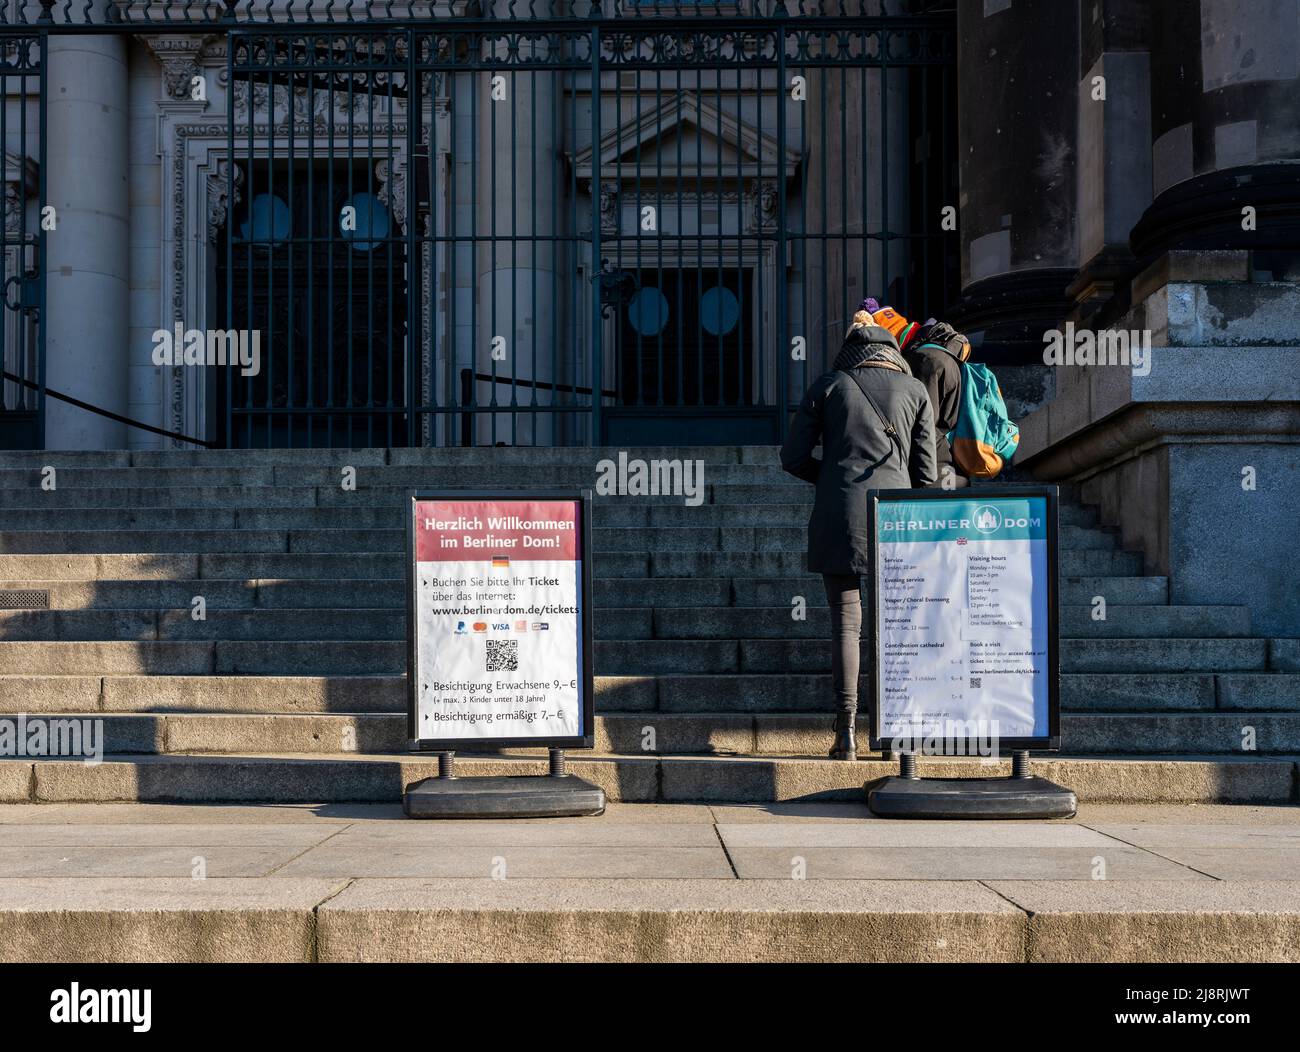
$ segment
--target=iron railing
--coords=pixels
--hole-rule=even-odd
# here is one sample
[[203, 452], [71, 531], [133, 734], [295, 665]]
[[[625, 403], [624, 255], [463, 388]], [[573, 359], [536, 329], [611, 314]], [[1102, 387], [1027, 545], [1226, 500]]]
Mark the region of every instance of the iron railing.
[[[956, 268], [940, 225], [945, 207], [955, 206], [954, 20], [943, 4], [916, 4], [908, 15], [866, 16], [853, 0], [741, 0], [737, 3], [599, 3], [365, 4], [345, 2], [99, 4], [66, 2], [0, 6], [0, 41], [40, 40], [52, 32], [203, 33], [205, 45], [167, 56], [160, 108], [190, 111], [189, 82], [200, 86], [203, 120], [176, 126], [178, 167], [204, 135], [206, 197], [183, 202], [217, 217], [211, 237], [185, 264], [214, 274], [217, 293], [196, 317], [191, 294], [160, 325], [257, 334], [260, 369], [177, 366], [167, 380], [193, 415], [157, 422], [207, 442], [237, 446], [776, 441], [808, 382], [826, 368], [858, 299], [872, 294], [920, 317], [939, 312], [956, 291]], [[201, 183], [179, 167], [179, 188]]]

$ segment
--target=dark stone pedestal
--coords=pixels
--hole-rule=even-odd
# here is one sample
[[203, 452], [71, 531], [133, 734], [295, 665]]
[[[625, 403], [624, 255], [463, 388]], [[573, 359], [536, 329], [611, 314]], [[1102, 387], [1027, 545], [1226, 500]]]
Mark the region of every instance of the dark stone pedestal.
[[462, 819], [562, 817], [599, 815], [605, 810], [606, 800], [603, 790], [584, 779], [568, 774], [560, 776], [543, 775], [535, 776], [431, 777], [408, 786], [403, 799], [404, 812], [408, 817]]
[[867, 788], [868, 804], [873, 813], [881, 817], [947, 819], [1038, 819], [1071, 817], [1077, 812], [1077, 799], [1074, 792], [1040, 777], [945, 779], [890, 776], [869, 784]]

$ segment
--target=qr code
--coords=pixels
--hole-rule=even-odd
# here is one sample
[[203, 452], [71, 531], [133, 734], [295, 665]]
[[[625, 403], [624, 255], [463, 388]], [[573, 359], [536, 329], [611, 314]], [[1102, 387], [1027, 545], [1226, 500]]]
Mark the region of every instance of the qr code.
[[486, 672], [513, 672], [518, 671], [518, 640], [497, 640], [487, 639]]
[[980, 677], [973, 676], [969, 678], [969, 689], [980, 689], [982, 685], [982, 678]]

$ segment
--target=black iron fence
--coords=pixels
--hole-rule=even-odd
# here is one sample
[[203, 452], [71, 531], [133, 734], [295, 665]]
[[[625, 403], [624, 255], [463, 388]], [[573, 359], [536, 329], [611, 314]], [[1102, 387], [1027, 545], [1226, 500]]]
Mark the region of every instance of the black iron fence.
[[[210, 250], [185, 257], [213, 285], [199, 318], [192, 297], [169, 304], [159, 326], [206, 333], [207, 359], [175, 369], [176, 402], [203, 406], [189, 437], [230, 446], [777, 442], [790, 407], [827, 364], [858, 301], [871, 294], [919, 317], [938, 312], [956, 291], [956, 262], [946, 250], [945, 209], [956, 210], [953, 16], [934, 3], [883, 16], [877, 3], [601, 3], [363, 4], [347, 2], [101, 4], [78, 2], [0, 6], [0, 39], [15, 47], [60, 32], [195, 33], [209, 41], [163, 69], [163, 96], [201, 110], [207, 198], [185, 202], [215, 217]], [[33, 287], [23, 304], [40, 311], [39, 237], [19, 266]], [[39, 372], [39, 325], [26, 345]], [[44, 197], [36, 185], [28, 193], [31, 214]]]

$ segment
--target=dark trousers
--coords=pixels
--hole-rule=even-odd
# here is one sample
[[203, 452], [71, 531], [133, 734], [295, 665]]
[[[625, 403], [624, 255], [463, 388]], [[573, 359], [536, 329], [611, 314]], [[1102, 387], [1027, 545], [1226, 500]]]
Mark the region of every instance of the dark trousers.
[[855, 714], [857, 707], [860, 658], [860, 644], [863, 615], [860, 587], [861, 579], [858, 574], [844, 575], [822, 574], [830, 612], [831, 634], [832, 681], [836, 711]]

